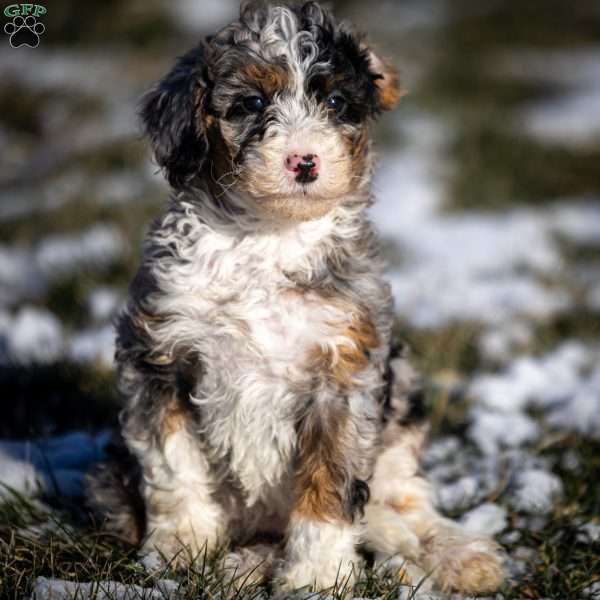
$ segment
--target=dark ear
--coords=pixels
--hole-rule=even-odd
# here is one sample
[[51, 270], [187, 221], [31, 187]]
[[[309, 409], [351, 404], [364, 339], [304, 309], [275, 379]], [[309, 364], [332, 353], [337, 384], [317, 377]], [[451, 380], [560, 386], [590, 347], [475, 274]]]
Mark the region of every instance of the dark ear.
[[181, 57], [170, 72], [151, 90], [142, 98], [141, 115], [146, 133], [150, 140], [156, 161], [164, 171], [167, 179], [174, 188], [186, 187], [201, 169], [208, 150], [208, 143], [201, 116], [206, 98], [206, 86], [204, 52], [201, 44]]
[[372, 50], [367, 48], [370, 70], [376, 77], [374, 81], [377, 88], [378, 102], [380, 109], [386, 111], [392, 110], [398, 103], [400, 99], [406, 92], [401, 86], [398, 73], [394, 66], [387, 61], [382, 59]]

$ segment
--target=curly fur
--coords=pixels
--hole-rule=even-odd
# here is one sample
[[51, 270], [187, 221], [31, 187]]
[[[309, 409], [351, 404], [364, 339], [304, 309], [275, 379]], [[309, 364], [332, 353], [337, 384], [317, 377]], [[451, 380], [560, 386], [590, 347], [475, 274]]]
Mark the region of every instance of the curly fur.
[[[224, 543], [247, 544], [258, 537], [281, 540], [284, 560], [272, 575], [279, 588], [329, 587], [340, 577], [351, 580], [360, 560], [355, 548], [362, 543], [380, 555], [401, 553], [433, 573], [440, 587], [475, 591], [497, 587], [502, 577], [494, 544], [474, 539], [435, 512], [427, 483], [418, 473], [418, 457], [425, 433], [417, 381], [405, 359], [390, 350], [393, 309], [374, 232], [367, 216], [372, 165], [369, 132], [371, 120], [395, 105], [401, 93], [395, 71], [358, 36], [313, 1], [298, 7], [243, 3], [240, 19], [189, 51], [143, 100], [141, 115], [156, 158], [174, 190], [167, 208], [148, 233], [139, 270], [132, 284], [127, 308], [119, 319], [117, 346], [118, 382], [126, 404], [122, 414], [122, 435], [140, 473], [136, 490], [144, 517], [138, 518], [123, 498], [133, 490], [120, 476], [106, 474], [94, 488], [96, 506], [107, 505], [114, 528], [121, 527], [146, 550], [158, 549], [166, 556], [188, 559]], [[310, 152], [321, 157], [321, 171], [310, 183], [291, 177], [283, 166], [287, 152]], [[249, 110], [248, 97], [262, 97], [262, 110]], [[230, 559], [237, 566], [250, 561]]]

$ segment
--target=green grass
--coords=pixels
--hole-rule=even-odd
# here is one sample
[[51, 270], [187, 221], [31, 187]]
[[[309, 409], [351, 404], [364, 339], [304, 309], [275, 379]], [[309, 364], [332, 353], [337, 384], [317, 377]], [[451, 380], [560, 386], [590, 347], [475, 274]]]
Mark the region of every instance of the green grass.
[[[252, 600], [270, 592], [270, 588], [250, 582], [250, 577], [223, 569], [224, 550], [212, 557], [200, 552], [187, 567], [175, 570], [170, 563], [154, 572], [147, 572], [137, 560], [136, 550], [121, 544], [86, 520], [83, 511], [75, 509], [69, 513], [49, 512], [14, 493], [9, 501], [0, 505], [0, 597], [17, 599], [30, 592], [33, 581], [38, 577], [54, 578], [81, 583], [110, 581], [150, 588], [161, 579], [177, 580], [182, 599], [226, 599]], [[355, 593], [363, 597], [389, 599], [396, 598], [400, 584], [396, 579], [372, 569], [359, 573]], [[342, 600], [350, 590], [346, 581], [341, 581], [333, 588], [326, 591], [332, 598]], [[73, 520], [79, 521], [79, 526], [73, 527]], [[39, 528], [47, 532], [39, 534]]]

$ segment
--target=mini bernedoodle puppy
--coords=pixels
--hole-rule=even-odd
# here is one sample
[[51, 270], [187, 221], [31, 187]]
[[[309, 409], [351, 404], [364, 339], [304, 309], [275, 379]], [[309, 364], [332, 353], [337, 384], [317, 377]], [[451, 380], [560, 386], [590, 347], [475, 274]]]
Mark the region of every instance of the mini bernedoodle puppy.
[[398, 554], [442, 589], [474, 593], [495, 590], [502, 581], [501, 555], [493, 541], [470, 534], [435, 511], [431, 488], [418, 469], [425, 431], [418, 383], [403, 354], [391, 350], [393, 306], [367, 209], [372, 200], [370, 185], [373, 162], [369, 133], [372, 120], [395, 106], [401, 95], [396, 71], [348, 27], [312, 1], [298, 7], [244, 2], [240, 18], [184, 55], [144, 99], [141, 114], [156, 159], [174, 191], [168, 207], [150, 230], [126, 309], [118, 321], [117, 359], [119, 387], [126, 400], [121, 432], [130, 456], [119, 465], [106, 465], [89, 481], [92, 504], [107, 516], [107, 526], [146, 551], [158, 550], [165, 559], [190, 560], [218, 547], [247, 548], [230, 557], [241, 571], [269, 564], [275, 590], [325, 589], [342, 580], [352, 583], [365, 549], [380, 562]]

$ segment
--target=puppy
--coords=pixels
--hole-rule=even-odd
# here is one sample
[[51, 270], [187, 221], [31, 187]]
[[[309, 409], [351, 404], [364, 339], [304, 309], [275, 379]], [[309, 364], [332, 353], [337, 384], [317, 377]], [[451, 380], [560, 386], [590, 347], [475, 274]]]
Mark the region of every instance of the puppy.
[[[122, 435], [130, 455], [128, 472], [106, 465], [90, 480], [91, 503], [108, 516], [107, 525], [146, 551], [158, 550], [166, 559], [191, 560], [224, 544], [241, 547], [261, 538], [281, 545], [282, 557], [272, 575], [277, 589], [328, 588], [341, 581], [351, 583], [362, 562], [356, 548], [368, 548], [380, 562], [397, 554], [427, 573], [439, 588], [473, 593], [496, 590], [502, 580], [501, 560], [494, 542], [471, 536], [435, 511], [430, 487], [419, 473], [418, 460], [426, 430], [417, 380], [402, 353], [391, 351], [392, 297], [383, 277], [376, 236], [365, 212], [371, 201], [372, 152], [369, 131], [372, 120], [395, 106], [402, 94], [396, 72], [359, 37], [313, 1], [300, 6], [242, 4], [240, 18], [187, 53], [144, 99], [141, 114], [156, 159], [174, 191], [168, 207], [148, 233], [139, 270], [132, 284], [128, 305], [118, 322], [117, 359], [119, 387], [127, 403], [122, 413]], [[253, 562], [239, 558], [238, 566]]]

